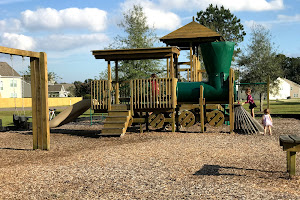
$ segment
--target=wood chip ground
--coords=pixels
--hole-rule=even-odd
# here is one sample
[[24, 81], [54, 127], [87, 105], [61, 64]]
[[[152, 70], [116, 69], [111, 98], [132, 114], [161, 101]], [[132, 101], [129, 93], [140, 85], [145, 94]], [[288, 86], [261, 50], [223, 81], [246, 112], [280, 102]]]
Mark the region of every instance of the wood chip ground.
[[284, 119], [274, 118], [273, 136], [228, 134], [229, 126], [223, 126], [219, 128], [207, 127], [207, 133], [199, 133], [200, 127], [196, 125], [180, 133], [160, 132], [139, 133], [137, 129], [133, 128], [122, 138], [102, 138], [98, 136], [102, 126], [100, 122], [91, 126], [89, 121], [68, 124], [51, 131], [51, 151], [32, 150], [32, 137], [31, 132], [0, 132], [0, 199], [159, 199], [300, 199], [300, 154], [297, 158], [296, 176], [290, 180], [286, 169], [286, 154], [279, 145], [279, 134], [295, 134], [300, 135], [300, 121], [295, 119]]

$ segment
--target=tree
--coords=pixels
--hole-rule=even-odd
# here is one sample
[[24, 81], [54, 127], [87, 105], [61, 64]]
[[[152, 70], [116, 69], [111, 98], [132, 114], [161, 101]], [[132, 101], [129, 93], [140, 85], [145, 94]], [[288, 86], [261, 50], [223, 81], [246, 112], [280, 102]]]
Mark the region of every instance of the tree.
[[297, 83], [298, 84], [300, 84], [300, 57], [294, 58], [293, 57], [291, 58], [286, 56], [282, 54], [280, 54], [276, 57], [279, 57], [281, 61], [281, 65], [284, 72], [284, 77], [288, 79]]
[[[246, 33], [243, 26], [238, 18], [231, 13], [229, 9], [225, 9], [222, 5], [219, 9], [217, 5], [214, 7], [211, 3], [208, 8], [204, 11], [197, 12], [197, 16], [196, 20], [201, 24], [215, 31], [221, 35], [223, 36], [226, 41], [230, 41], [238, 43], [242, 42]], [[237, 48], [234, 53], [233, 59], [241, 52], [240, 48]]]
[[[123, 29], [126, 35], [122, 37], [119, 35], [115, 38], [113, 43], [108, 47], [111, 49], [122, 49], [145, 48], [149, 48], [154, 47], [154, 44], [157, 40], [154, 30], [147, 25], [147, 19], [143, 11], [142, 7], [138, 5], [134, 5], [133, 8], [126, 13], [123, 14], [124, 19], [118, 26]], [[140, 78], [148, 78], [153, 73], [158, 73], [162, 71], [157, 60], [136, 60], [134, 61], [130, 60], [128, 61], [121, 61], [119, 65], [119, 79], [124, 80]]]
[[[242, 82], [254, 83], [255, 82], [266, 82], [269, 75], [270, 79], [271, 86], [274, 90], [270, 92], [278, 90], [278, 85], [277, 78], [283, 75], [283, 71], [280, 64], [280, 59], [277, 55], [274, 45], [271, 41], [272, 37], [270, 31], [261, 25], [255, 25], [250, 29], [252, 30], [250, 44], [248, 44], [246, 50], [247, 54], [243, 54], [239, 57], [238, 64], [241, 68]], [[260, 110], [262, 110], [262, 105], [263, 95], [266, 91], [265, 87], [259, 86], [253, 86], [255, 91], [260, 93], [261, 101], [261, 106]]]
[[[48, 72], [48, 81], [52, 82], [56, 84], [59, 79], [61, 79], [61, 77], [60, 77], [54, 72]], [[23, 79], [27, 82], [30, 82], [31, 80], [31, 68], [29, 65], [26, 71], [21, 72], [23, 77], [25, 78]]]
[[84, 99], [86, 99], [90, 98], [91, 90], [91, 81], [93, 81], [93, 79], [87, 79], [83, 82], [79, 81], [76, 81], [73, 83], [75, 87], [75, 96], [80, 97], [84, 97]]

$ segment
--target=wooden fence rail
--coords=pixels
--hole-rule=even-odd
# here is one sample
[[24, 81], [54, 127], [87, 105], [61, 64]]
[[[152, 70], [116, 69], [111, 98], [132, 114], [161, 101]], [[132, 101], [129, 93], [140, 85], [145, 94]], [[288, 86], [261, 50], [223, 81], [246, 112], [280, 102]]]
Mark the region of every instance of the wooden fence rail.
[[92, 109], [99, 110], [104, 110], [108, 109], [109, 105], [111, 102], [109, 101], [110, 97], [109, 87], [108, 82], [107, 80], [97, 80], [91, 82], [91, 95], [92, 105]]
[[131, 80], [131, 102], [133, 109], [166, 108], [176, 108], [176, 98], [176, 89], [177, 79], [173, 78], [161, 78], [159, 79], [141, 79]]

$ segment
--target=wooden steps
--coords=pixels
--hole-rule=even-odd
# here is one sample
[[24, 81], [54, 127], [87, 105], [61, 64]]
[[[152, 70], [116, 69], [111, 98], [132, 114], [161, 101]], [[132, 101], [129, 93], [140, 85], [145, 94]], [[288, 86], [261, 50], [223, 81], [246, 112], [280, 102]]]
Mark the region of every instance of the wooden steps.
[[111, 104], [111, 109], [112, 110], [108, 111], [108, 115], [105, 120], [103, 130], [102, 128], [101, 136], [122, 136], [125, 134], [131, 118], [131, 114], [127, 107], [127, 105], [121, 104], [113, 104], [112, 106]]

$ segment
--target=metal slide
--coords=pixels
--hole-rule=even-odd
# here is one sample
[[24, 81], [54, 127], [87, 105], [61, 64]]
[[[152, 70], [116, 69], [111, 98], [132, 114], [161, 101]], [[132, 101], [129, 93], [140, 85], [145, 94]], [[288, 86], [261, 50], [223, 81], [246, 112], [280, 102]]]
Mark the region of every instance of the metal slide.
[[59, 114], [49, 122], [49, 127], [52, 128], [64, 125], [65, 124], [75, 120], [78, 117], [86, 111], [91, 107], [91, 100], [89, 99], [85, 99], [81, 101], [76, 103], [75, 104], [70, 106]]

